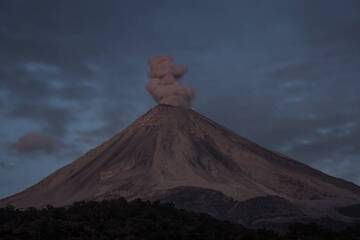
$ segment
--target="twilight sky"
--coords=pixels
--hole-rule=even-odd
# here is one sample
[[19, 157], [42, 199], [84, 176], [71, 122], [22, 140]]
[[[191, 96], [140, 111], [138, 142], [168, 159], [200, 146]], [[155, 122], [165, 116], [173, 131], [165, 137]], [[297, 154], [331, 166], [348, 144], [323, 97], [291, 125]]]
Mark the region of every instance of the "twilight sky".
[[122, 129], [155, 104], [144, 88], [147, 81], [147, 59], [153, 55], [166, 54], [172, 55], [177, 63], [187, 63], [189, 70], [184, 80], [196, 90], [195, 109], [230, 129], [268, 148], [285, 154], [328, 173], [360, 184], [360, 1], [356, 0], [232, 0], [177, 0], [110, 0], [106, 1], [74, 0], [55, 1], [39, 0], [0, 0], [0, 198], [31, 185], [58, 168], [68, 163]]

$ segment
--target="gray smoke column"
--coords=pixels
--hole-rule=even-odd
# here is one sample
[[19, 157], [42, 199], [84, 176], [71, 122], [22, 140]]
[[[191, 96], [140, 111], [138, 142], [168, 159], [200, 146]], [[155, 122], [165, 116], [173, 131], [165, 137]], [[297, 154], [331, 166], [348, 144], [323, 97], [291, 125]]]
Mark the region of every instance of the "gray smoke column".
[[151, 94], [155, 101], [156, 101], [160, 104], [166, 104], [176, 106], [187, 107], [187, 108], [191, 106], [191, 103], [195, 95], [194, 91], [190, 87], [183, 85], [180, 81], [181, 77], [185, 74], [187, 69], [185, 65], [174, 65], [173, 60], [170, 56], [158, 56], [150, 59], [149, 62], [150, 69], [149, 76], [149, 81], [146, 87], [147, 91]]

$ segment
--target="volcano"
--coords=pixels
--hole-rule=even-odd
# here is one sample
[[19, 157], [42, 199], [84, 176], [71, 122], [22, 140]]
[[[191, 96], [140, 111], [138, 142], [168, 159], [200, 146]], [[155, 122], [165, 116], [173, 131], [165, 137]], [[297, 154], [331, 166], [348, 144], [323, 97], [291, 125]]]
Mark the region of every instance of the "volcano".
[[160, 104], [150, 110], [121, 132], [68, 165], [58, 170], [32, 187], [0, 201], [0, 205], [12, 204], [18, 207], [41, 207], [47, 205], [62, 206], [83, 200], [99, 200], [123, 197], [129, 200], [138, 198], [173, 202], [179, 207], [208, 213], [219, 218], [245, 224], [253, 224], [268, 221], [291, 221], [295, 219], [314, 218], [340, 219], [344, 221], [351, 221], [358, 216], [347, 216], [340, 213], [339, 209], [360, 204], [360, 187], [350, 182], [330, 176], [281, 154], [270, 151], [238, 135], [191, 109]]

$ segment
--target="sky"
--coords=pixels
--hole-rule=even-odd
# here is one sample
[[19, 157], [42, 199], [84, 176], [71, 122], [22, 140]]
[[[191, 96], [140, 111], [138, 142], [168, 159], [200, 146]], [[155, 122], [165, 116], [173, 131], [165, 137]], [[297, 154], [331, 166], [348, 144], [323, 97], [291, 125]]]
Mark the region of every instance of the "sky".
[[115, 0], [101, 1], [79, 0], [48, 1], [44, 0], [0, 0], [0, 198], [28, 187], [62, 166], [67, 164], [121, 130], [156, 104], [146, 90], [149, 57], [157, 55], [171, 55], [176, 62], [188, 65], [188, 71], [183, 81], [197, 91], [193, 104], [194, 109], [241, 135], [267, 148], [284, 154], [329, 174], [360, 184], [360, 1], [354, 0], [232, 0], [172, 0]]

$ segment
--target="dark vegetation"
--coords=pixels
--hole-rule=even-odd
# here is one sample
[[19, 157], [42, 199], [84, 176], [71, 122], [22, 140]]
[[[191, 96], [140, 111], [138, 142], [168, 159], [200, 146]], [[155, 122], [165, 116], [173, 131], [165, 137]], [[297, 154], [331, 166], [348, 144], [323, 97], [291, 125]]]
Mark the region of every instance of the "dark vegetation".
[[239, 225], [217, 220], [205, 214], [194, 213], [177, 209], [171, 204], [161, 204], [157, 202], [152, 202], [137, 200], [129, 202], [122, 199], [99, 202], [92, 201], [86, 202], [79, 202], [67, 207], [56, 207], [48, 206], [42, 209], [29, 208], [24, 210], [17, 209], [11, 206], [0, 209], [0, 240], [7, 240], [24, 239], [28, 240], [39, 239], [53, 240], [62, 239], [110, 240], [120, 239], [129, 240], [146, 239], [167, 240], [188, 239], [195, 240], [200, 239], [209, 240], [244, 239], [248, 240], [283, 239], [299, 239], [310, 240], [314, 239], [343, 240], [360, 239], [360, 227], [349, 228], [340, 232], [332, 232], [315, 225], [296, 224], [291, 226], [289, 232], [282, 236], [271, 231], [261, 230], [249, 230]]

